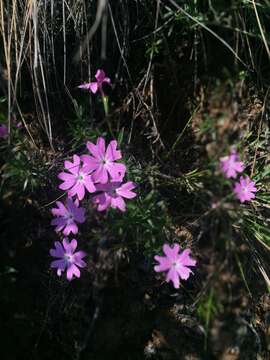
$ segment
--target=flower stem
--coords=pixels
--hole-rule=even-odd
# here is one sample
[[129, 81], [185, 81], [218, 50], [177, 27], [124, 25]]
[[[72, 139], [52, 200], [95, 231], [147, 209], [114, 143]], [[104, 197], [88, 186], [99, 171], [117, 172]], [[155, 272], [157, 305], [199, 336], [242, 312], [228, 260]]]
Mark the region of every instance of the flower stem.
[[108, 96], [103, 95], [102, 98], [103, 105], [105, 114], [107, 117], [109, 113], [109, 101]]

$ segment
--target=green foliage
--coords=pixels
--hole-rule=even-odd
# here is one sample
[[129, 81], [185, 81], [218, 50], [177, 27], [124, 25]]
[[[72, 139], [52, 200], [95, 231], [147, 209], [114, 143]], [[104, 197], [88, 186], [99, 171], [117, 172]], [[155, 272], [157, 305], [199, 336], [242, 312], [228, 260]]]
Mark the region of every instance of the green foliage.
[[215, 290], [214, 287], [210, 287], [206, 294], [200, 298], [197, 308], [197, 313], [199, 317], [203, 323], [205, 328], [205, 348], [206, 348], [209, 329], [212, 320], [217, 316], [223, 311], [223, 307], [219, 300], [218, 295]]
[[45, 182], [47, 175], [47, 168], [48, 164], [44, 163], [44, 161], [40, 155], [32, 149], [33, 150], [29, 151], [21, 146], [17, 146], [12, 149], [13, 150], [7, 149], [11, 152], [6, 152], [7, 157], [5, 165], [2, 168], [2, 175], [1, 188], [2, 190], [11, 188], [16, 191], [33, 191], [38, 188], [41, 184]]
[[146, 56], [153, 56], [158, 55], [161, 51], [163, 43], [162, 39], [157, 39], [157, 40], [150, 42], [149, 41], [146, 45], [146, 52], [145, 50]]
[[158, 250], [159, 250], [166, 239], [166, 231], [169, 227], [170, 224], [165, 201], [161, 199], [157, 192], [151, 191], [146, 195], [137, 187], [138, 198], [128, 202], [128, 209], [125, 213], [121, 214], [117, 211], [110, 211], [107, 218], [108, 232], [120, 241], [127, 246], [142, 249], [145, 254], [151, 256]]

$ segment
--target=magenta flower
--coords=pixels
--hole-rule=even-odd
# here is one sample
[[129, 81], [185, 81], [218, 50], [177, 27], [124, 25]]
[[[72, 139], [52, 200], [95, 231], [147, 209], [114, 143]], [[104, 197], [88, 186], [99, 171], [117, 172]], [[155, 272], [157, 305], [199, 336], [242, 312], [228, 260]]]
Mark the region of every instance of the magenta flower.
[[74, 276], [78, 278], [80, 277], [80, 271], [78, 267], [82, 268], [86, 267], [86, 263], [81, 259], [87, 255], [84, 251], [73, 252], [77, 249], [77, 240], [73, 239], [69, 244], [68, 238], [64, 238], [62, 244], [58, 241], [54, 242], [55, 249], [50, 249], [50, 255], [58, 259], [51, 262], [50, 267], [57, 269], [57, 276], [61, 276], [63, 272], [67, 271], [67, 278], [70, 282]]
[[81, 223], [85, 222], [85, 209], [78, 206], [73, 202], [71, 198], [68, 198], [66, 202], [66, 207], [61, 201], [56, 201], [57, 207], [52, 209], [52, 214], [57, 217], [51, 221], [51, 225], [56, 226], [56, 231], [58, 232], [63, 231], [63, 234], [67, 236], [71, 233], [76, 234], [78, 233], [78, 227], [76, 222]]
[[220, 160], [220, 166], [221, 170], [224, 174], [226, 178], [236, 178], [237, 174], [243, 172], [244, 168], [244, 165], [242, 161], [239, 161], [239, 158], [238, 154], [234, 151], [232, 151], [230, 155], [223, 157]]
[[172, 281], [175, 289], [179, 289], [179, 278], [187, 280], [192, 272], [189, 268], [189, 266], [195, 266], [197, 262], [190, 257], [190, 249], [185, 250], [179, 254], [180, 248], [178, 244], [173, 244], [172, 248], [167, 244], [163, 244], [163, 251], [166, 256], [155, 256], [155, 260], [160, 263], [153, 268], [157, 272], [162, 272], [167, 271], [166, 282]]
[[117, 181], [122, 181], [125, 174], [126, 168], [124, 164], [120, 163], [116, 163], [116, 161], [122, 158], [121, 151], [116, 149], [118, 145], [116, 140], [111, 141], [106, 150], [105, 145], [105, 141], [103, 137], [98, 137], [96, 145], [91, 142], [87, 142], [87, 147], [91, 155], [83, 155], [81, 158], [85, 165], [89, 167], [93, 172], [92, 177], [94, 182], [96, 182], [104, 184], [108, 182], [110, 174], [112, 180]]
[[105, 96], [104, 93], [102, 85], [105, 83], [111, 84], [111, 82], [110, 78], [106, 77], [104, 70], [98, 69], [96, 73], [95, 77], [97, 81], [95, 82], [93, 82], [82, 84], [79, 86], [78, 87], [82, 89], [90, 90], [94, 94], [99, 90], [102, 96]]
[[123, 198], [132, 199], [138, 195], [132, 191], [135, 187], [135, 184], [132, 182], [128, 182], [122, 185], [121, 182], [111, 182], [106, 184], [99, 184], [95, 187], [97, 187], [97, 191], [103, 192], [93, 197], [93, 202], [98, 205], [97, 211], [105, 211], [108, 207], [117, 208], [123, 212], [126, 210], [126, 206], [125, 202]]
[[254, 183], [247, 175], [245, 178], [242, 176], [240, 177], [240, 181], [235, 183], [234, 190], [234, 192], [236, 196], [240, 201], [242, 203], [246, 201], [250, 201], [250, 200], [255, 198], [255, 194], [254, 193], [258, 191], [255, 185], [255, 181]]
[[73, 155], [73, 162], [65, 161], [64, 166], [69, 173], [61, 172], [58, 176], [59, 179], [63, 180], [62, 184], [58, 187], [63, 190], [68, 190], [68, 196], [71, 197], [77, 195], [78, 199], [81, 200], [85, 197], [85, 189], [91, 193], [95, 192], [96, 188], [93, 182], [91, 175], [90, 176], [91, 171], [90, 167], [86, 164], [81, 167], [81, 158], [77, 155]]
[[0, 138], [4, 138], [5, 139], [8, 135], [8, 130], [7, 126], [3, 124], [4, 125], [0, 125]]

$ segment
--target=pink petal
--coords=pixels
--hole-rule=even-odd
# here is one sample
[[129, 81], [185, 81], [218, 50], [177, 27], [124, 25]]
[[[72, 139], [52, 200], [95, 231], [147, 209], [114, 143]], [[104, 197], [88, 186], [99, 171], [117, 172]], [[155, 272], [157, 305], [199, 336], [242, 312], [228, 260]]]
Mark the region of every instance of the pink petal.
[[82, 84], [78, 86], [78, 88], [88, 90], [90, 90], [90, 84], [92, 83], [84, 83], [86, 84]]
[[99, 150], [101, 155], [103, 156], [101, 157], [105, 157], [105, 142], [104, 138], [100, 137], [97, 140], [97, 146]]
[[64, 173], [60, 173], [58, 176], [59, 179], [64, 180], [64, 182], [58, 186], [62, 190], [66, 190], [70, 188], [74, 185], [76, 180], [75, 179], [74, 175], [72, 175]]
[[169, 270], [171, 266], [171, 261], [166, 257], [162, 257], [157, 255], [153, 258], [160, 263], [159, 264], [154, 267], [154, 269], [156, 272], [161, 272]]
[[131, 199], [137, 196], [137, 194], [129, 190], [131, 190], [135, 188], [135, 187], [134, 183], [130, 182], [126, 182], [128, 183], [122, 185], [121, 187], [116, 190], [117, 194], [118, 194], [123, 197], [129, 199]]
[[64, 206], [62, 202], [58, 201], [56, 201], [56, 206], [57, 204], [58, 208], [52, 208], [51, 211], [54, 216], [62, 216], [66, 215], [68, 211], [65, 206]]
[[106, 151], [105, 158], [105, 159], [110, 161], [114, 161], [118, 160], [122, 158], [121, 152], [120, 150], [116, 150], [118, 145], [116, 140], [112, 140], [109, 144]]
[[93, 91], [91, 92], [95, 94], [97, 92], [98, 88], [98, 83], [96, 82], [92, 82], [88, 85], [90, 85], [90, 90]]
[[104, 184], [108, 182], [108, 174], [104, 166], [105, 165], [100, 165], [94, 172], [92, 175], [93, 180], [94, 182], [98, 182], [102, 184]]
[[81, 259], [87, 255], [85, 252], [81, 251], [80, 251], [74, 254], [74, 263], [78, 266], [82, 268], [86, 267], [87, 265], [85, 261]]
[[104, 82], [109, 84], [110, 86], [111, 84], [111, 79], [107, 77], [105, 77], [103, 81]]
[[85, 194], [85, 188], [83, 184], [77, 182], [74, 186], [69, 192], [69, 196], [71, 196], [71, 197], [75, 195], [77, 195], [79, 200], [81, 201], [84, 198]]
[[96, 188], [92, 180], [92, 177], [91, 176], [87, 176], [86, 178], [85, 176], [84, 182], [85, 180], [84, 184], [86, 188], [89, 191], [87, 192], [94, 193], [96, 190]]
[[63, 245], [66, 252], [66, 253], [71, 254], [76, 250], [77, 246], [77, 240], [75, 239], [71, 239], [73, 240], [69, 243], [68, 239], [66, 238], [64, 238], [63, 241]]
[[67, 272], [67, 277], [68, 281], [71, 281], [73, 277], [74, 274], [78, 279], [80, 276], [80, 271], [75, 264], [72, 264], [68, 267]]
[[66, 237], [67, 236], [71, 233], [76, 234], [78, 233], [78, 225], [77, 227], [76, 223], [70, 223], [72, 224], [67, 224], [64, 230], [63, 229], [63, 233]]
[[63, 229], [66, 224], [66, 221], [62, 218], [58, 218], [60, 217], [56, 218], [51, 221], [51, 225], [56, 226], [55, 231], [59, 232], [60, 231]]
[[85, 221], [85, 211], [87, 211], [83, 208], [78, 208], [77, 208], [75, 213], [74, 211], [74, 218], [77, 222], [82, 223], [86, 222]]
[[119, 196], [115, 198], [112, 197], [111, 200], [111, 207], [113, 208], [117, 208], [123, 212], [127, 211], [126, 210], [126, 206], [125, 202], [122, 197]]
[[187, 280], [192, 272], [190, 269], [181, 265], [180, 264], [177, 268], [176, 266], [176, 270], [178, 274], [181, 278], [182, 279]]
[[105, 77], [105, 73], [102, 69], [98, 69], [95, 75], [95, 77], [98, 83], [102, 83], [103, 82]]
[[115, 181], [120, 179], [122, 180], [126, 171], [126, 167], [124, 164], [120, 163], [110, 163], [105, 165], [106, 170], [108, 171], [112, 179], [113, 180]]
[[84, 170], [88, 173], [93, 171], [97, 169], [100, 164], [100, 161], [99, 161], [95, 158], [89, 155], [83, 155], [82, 154], [81, 159], [83, 162], [83, 166]]
[[96, 145], [91, 142], [88, 141], [86, 145], [89, 151], [97, 160], [101, 160], [104, 158], [105, 154], [105, 141], [102, 137], [98, 138], [97, 143]]
[[65, 270], [66, 264], [65, 260], [61, 259], [62, 260], [55, 260], [51, 262], [50, 267], [53, 268], [58, 268], [62, 270], [63, 271]]
[[107, 209], [110, 205], [111, 201], [110, 197], [109, 197], [104, 193], [102, 194], [101, 194], [94, 196], [92, 200], [94, 202], [92, 203], [98, 204], [98, 206], [97, 210], [99, 211], [103, 211]]
[[54, 257], [62, 258], [64, 255], [64, 250], [62, 245], [59, 241], [55, 241], [57, 242], [54, 242], [55, 249], [50, 249], [50, 255]]
[[79, 171], [79, 164], [75, 164], [69, 161], [65, 161], [64, 163], [64, 167], [70, 172], [75, 175], [77, 175]]
[[173, 267], [172, 267], [167, 274], [166, 278], [166, 282], [172, 281], [174, 286], [174, 288], [178, 289], [180, 284], [179, 283], [179, 276], [175, 268]]
[[190, 257], [190, 253], [191, 251], [190, 249], [186, 249], [180, 254], [179, 258], [178, 258], [181, 264], [181, 265], [186, 266], [195, 266], [196, 264], [196, 260], [195, 260]]
[[173, 245], [172, 249], [168, 244], [164, 244], [163, 246], [163, 250], [167, 257], [172, 261], [176, 261], [178, 257], [178, 255], [180, 248], [178, 244], [173, 244]]

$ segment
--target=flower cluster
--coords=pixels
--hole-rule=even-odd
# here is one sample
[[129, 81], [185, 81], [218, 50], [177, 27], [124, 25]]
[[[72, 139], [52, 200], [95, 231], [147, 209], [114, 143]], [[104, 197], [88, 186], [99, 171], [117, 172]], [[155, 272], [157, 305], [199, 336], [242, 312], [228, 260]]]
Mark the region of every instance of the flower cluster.
[[[220, 168], [222, 172], [226, 178], [236, 178], [238, 174], [244, 172], [244, 163], [239, 160], [239, 156], [234, 149], [229, 155], [221, 158], [220, 161]], [[233, 191], [235, 195], [240, 201], [242, 203], [246, 201], [250, 201], [250, 200], [255, 198], [255, 194], [257, 191], [255, 184], [255, 182], [250, 179], [249, 176], [240, 176], [239, 182], [235, 182], [234, 186]]]
[[[132, 191], [137, 186], [131, 181], [123, 182], [126, 172], [126, 165], [118, 161], [122, 158], [121, 151], [117, 149], [118, 145], [116, 140], [111, 140], [106, 148], [105, 138], [99, 137], [96, 144], [89, 141], [86, 145], [89, 154], [78, 155], [74, 153], [72, 161], [64, 161], [64, 170], [58, 174], [58, 178], [62, 181], [58, 188], [67, 192], [67, 197], [65, 204], [60, 201], [56, 201], [56, 207], [51, 210], [52, 214], [55, 218], [51, 221], [51, 225], [55, 226], [55, 231], [67, 236], [71, 233], [75, 235], [78, 233], [78, 224], [84, 223], [86, 210], [80, 206], [80, 202], [85, 198], [86, 194], [94, 194], [91, 200], [94, 206], [97, 205], [97, 211], [104, 211], [110, 208], [118, 209], [122, 212], [126, 211], [126, 206], [125, 199], [131, 199], [136, 197], [136, 193]], [[86, 266], [85, 262], [81, 258], [87, 255], [82, 252], [74, 252], [77, 247], [77, 240], [73, 239], [70, 243], [68, 239], [64, 238], [63, 243], [55, 242], [55, 249], [51, 249], [50, 255], [59, 259], [51, 263], [51, 268], [57, 268], [57, 273], [60, 277], [63, 271], [67, 271], [67, 279], [72, 281], [73, 275], [80, 278], [80, 271], [78, 267], [82, 268]]]
[[[65, 203], [56, 200], [56, 207], [51, 210], [54, 219], [51, 221], [51, 225], [55, 226], [55, 231], [59, 233], [63, 233], [64, 237], [62, 242], [56, 241], [54, 244], [55, 248], [50, 250], [50, 255], [57, 259], [51, 262], [51, 268], [57, 269], [57, 275], [60, 276], [66, 271], [66, 276], [69, 281], [75, 277], [80, 278], [80, 268], [86, 267], [86, 263], [83, 259], [87, 254], [82, 251], [75, 252], [77, 245], [77, 240], [73, 239], [69, 242], [67, 236], [79, 233], [78, 224], [84, 223], [86, 210], [79, 205], [88, 193], [92, 195], [91, 201], [100, 213], [111, 208], [120, 210], [122, 212], [126, 212], [126, 200], [136, 197], [134, 190], [136, 186], [132, 181], [125, 182], [126, 166], [121, 161], [122, 155], [116, 140], [110, 141], [107, 147], [104, 138], [98, 137], [96, 144], [88, 141], [86, 145], [88, 153], [80, 156], [74, 153], [72, 160], [64, 162], [64, 170], [58, 174], [58, 178], [63, 182], [59, 185], [60, 189], [67, 192], [67, 198]], [[153, 267], [156, 272], [167, 272], [166, 281], [171, 281], [177, 290], [180, 284], [180, 279], [187, 280], [192, 272], [189, 267], [194, 267], [197, 262], [190, 257], [190, 249], [186, 249], [179, 254], [180, 248], [178, 244], [173, 244], [172, 248], [166, 244], [162, 247], [166, 256], [155, 256], [155, 260], [160, 264]], [[90, 91], [95, 95], [98, 91], [102, 98], [105, 114], [108, 114], [108, 99], [103, 90], [103, 84], [107, 84], [111, 85], [111, 80], [105, 74], [104, 70], [98, 69], [95, 76], [96, 81], [80, 85], [79, 88]]]

